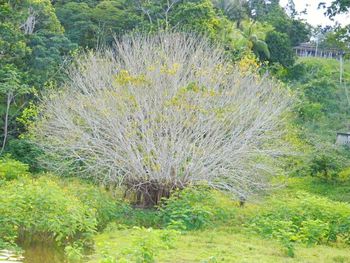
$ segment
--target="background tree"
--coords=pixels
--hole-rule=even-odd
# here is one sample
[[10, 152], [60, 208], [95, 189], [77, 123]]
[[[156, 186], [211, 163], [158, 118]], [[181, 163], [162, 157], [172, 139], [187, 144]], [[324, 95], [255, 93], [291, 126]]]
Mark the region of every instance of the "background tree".
[[320, 48], [324, 48], [326, 49], [331, 48], [335, 48], [344, 51], [345, 55], [350, 52], [350, 36], [349, 31], [350, 27], [344, 27], [336, 26], [338, 27], [333, 27], [325, 31], [322, 31], [318, 36], [318, 44]]
[[55, 11], [50, 1], [46, 0], [38, 1], [27, 0], [25, 1], [4, 1], [0, 3], [0, 97], [1, 101], [0, 108], [0, 112], [1, 118], [0, 123], [2, 147], [2, 153], [5, 148], [6, 142], [10, 139], [16, 138], [23, 130], [23, 126], [17, 122], [17, 118], [32, 99], [34, 91], [42, 90], [45, 85], [48, 81], [54, 82], [60, 79], [60, 75], [59, 69], [65, 58], [76, 46], [71, 44], [69, 40], [63, 35], [63, 29], [55, 15]]
[[249, 8], [248, 3], [246, 0], [214, 0], [213, 2], [215, 6], [216, 7], [223, 11], [224, 14], [231, 20], [232, 20], [236, 22], [236, 28], [240, 28], [241, 26], [241, 22], [248, 17], [248, 12]]
[[98, 41], [97, 37], [99, 29], [98, 24], [94, 20], [94, 16], [93, 14], [94, 8], [89, 6], [86, 2], [68, 2], [65, 4], [58, 2], [55, 6], [57, 16], [65, 30], [65, 35], [73, 42], [84, 48], [91, 48], [96, 46]]
[[311, 27], [303, 21], [292, 16], [290, 17], [286, 12], [279, 4], [278, 0], [273, 1], [257, 0], [252, 0], [254, 1], [249, 1], [252, 12], [255, 10], [258, 10], [256, 14], [250, 15], [258, 21], [268, 23], [274, 27], [276, 31], [287, 34], [289, 36], [290, 40], [292, 46], [296, 46], [301, 43], [306, 41], [309, 39]]
[[287, 34], [272, 31], [267, 33], [266, 38], [266, 43], [269, 48], [270, 52], [270, 57], [268, 58], [270, 62], [276, 63], [276, 62], [281, 64], [282, 66], [286, 67], [290, 66], [294, 64], [294, 58], [295, 60], [293, 49], [292, 49], [290, 41]]
[[[23, 101], [21, 102], [17, 101], [16, 99], [18, 96], [30, 93], [30, 89], [23, 83], [21, 74], [15, 66], [11, 65], [4, 65], [0, 70], [0, 94], [5, 98], [4, 108], [1, 108], [1, 111], [4, 117], [2, 125], [3, 131], [1, 148], [0, 149], [0, 156], [5, 149], [9, 136], [9, 134], [16, 130], [16, 124], [13, 119], [18, 115], [17, 111], [23, 108]], [[17, 102], [17, 107], [13, 107], [13, 103]]]
[[[334, 30], [334, 34], [329, 34], [327, 43], [331, 43], [337, 47], [347, 52], [350, 48], [350, 23], [341, 26], [337, 25]], [[350, 9], [350, 1], [348, 0], [334, 0], [328, 7], [324, 2], [320, 2], [319, 7], [327, 8], [326, 9], [325, 15], [332, 19], [338, 14], [347, 13]]]
[[2, 3], [0, 6], [0, 58], [0, 94], [1, 102], [0, 107], [1, 121], [0, 125], [1, 133], [1, 146], [0, 155], [4, 150], [10, 134], [12, 136], [16, 126], [14, 122], [15, 114], [17, 111], [13, 104], [18, 94], [23, 90], [25, 85], [24, 80], [24, 74], [21, 70], [25, 56], [31, 50], [26, 46], [25, 36], [20, 28], [22, 15], [18, 12], [14, 12], [13, 8], [7, 3]]
[[332, 18], [338, 14], [348, 12], [350, 9], [350, 1], [348, 0], [335, 0], [334, 2], [333, 0], [329, 6], [326, 5], [326, 3], [322, 2], [318, 5], [321, 7], [326, 8], [326, 14], [330, 17]]

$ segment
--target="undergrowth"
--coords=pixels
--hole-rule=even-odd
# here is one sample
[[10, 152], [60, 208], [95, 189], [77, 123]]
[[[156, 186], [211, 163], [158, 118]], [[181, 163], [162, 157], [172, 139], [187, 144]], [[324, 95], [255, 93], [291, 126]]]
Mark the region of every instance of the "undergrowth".
[[[111, 243], [97, 240], [98, 254], [103, 257], [104, 262], [155, 262], [169, 253], [177, 254], [169, 251], [180, 249], [182, 241], [210, 230], [211, 235], [216, 232], [224, 231], [228, 239], [230, 235], [234, 238], [238, 234], [248, 237], [255, 236], [259, 238], [268, 239], [272, 242], [278, 242], [281, 247], [279, 249], [284, 256], [297, 257], [296, 251], [300, 251], [301, 247], [336, 246], [343, 246], [348, 248], [350, 244], [350, 203], [338, 202], [313, 193], [312, 189], [295, 190], [291, 191], [290, 187], [278, 190], [256, 203], [249, 202], [245, 207], [241, 208], [229, 195], [203, 187], [197, 187], [174, 192], [170, 199], [164, 200], [158, 210], [148, 210], [142, 214], [136, 209], [128, 208], [129, 219], [119, 220], [101, 236], [105, 239], [114, 239], [116, 235], [122, 235], [133, 240], [125, 240], [126, 244], [111, 251]], [[160, 246], [161, 240], [158, 235], [168, 233], [174, 230], [172, 239], [173, 248]], [[136, 224], [145, 220], [140, 220], [143, 216], [153, 218], [151, 221], [158, 222], [141, 228]], [[222, 243], [213, 236], [207, 243], [220, 247]], [[130, 219], [139, 217], [138, 218], [133, 228]], [[218, 255], [209, 258], [213, 261]], [[141, 257], [136, 261], [136, 254]], [[192, 257], [188, 254], [187, 259]], [[192, 248], [200, 250], [202, 248]]]

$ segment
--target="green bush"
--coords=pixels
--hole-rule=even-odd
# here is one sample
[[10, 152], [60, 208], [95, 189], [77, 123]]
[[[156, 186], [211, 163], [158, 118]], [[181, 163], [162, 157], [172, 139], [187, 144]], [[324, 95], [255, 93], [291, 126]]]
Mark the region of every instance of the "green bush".
[[29, 175], [29, 166], [16, 160], [12, 159], [8, 156], [3, 157], [5, 158], [0, 159], [0, 180], [7, 180], [5, 181], [16, 179], [20, 177]]
[[38, 179], [23, 178], [5, 183], [0, 189], [0, 246], [14, 245], [16, 240], [22, 240], [55, 241], [61, 243], [68, 242], [74, 239], [88, 239], [95, 231], [97, 225], [95, 211], [87, 205], [82, 203], [78, 198], [70, 194], [67, 190], [63, 189], [54, 181], [49, 178], [42, 177]]
[[180, 230], [187, 230], [198, 229], [229, 221], [232, 218], [236, 204], [222, 194], [202, 188], [188, 188], [184, 190], [174, 192], [169, 199], [164, 199], [158, 209], [144, 209], [136, 208], [125, 202], [113, 203], [113, 200], [109, 201], [103, 198], [100, 201], [96, 194], [90, 193], [85, 188], [86, 186], [75, 187], [71, 182], [66, 187], [86, 204], [90, 204], [93, 209], [98, 207], [97, 212], [98, 218], [105, 218], [104, 223], [107, 223], [113, 220], [116, 224], [122, 225], [128, 228], [133, 227], [160, 228], [165, 227]]
[[[105, 227], [110, 221], [115, 220], [120, 216], [121, 211], [123, 211], [123, 206], [122, 202], [118, 202], [113, 196], [104, 189], [90, 183], [86, 182], [76, 179], [72, 179], [68, 179], [60, 180], [56, 180], [65, 190], [78, 199], [86, 206], [93, 210], [95, 212], [97, 223], [98, 228], [101, 229]], [[53, 181], [56, 178], [52, 177]]]
[[177, 239], [180, 234], [178, 231], [171, 229], [157, 229], [138, 227], [133, 227], [132, 229], [128, 229], [120, 230], [120, 225], [112, 224], [108, 225], [105, 231], [114, 232], [117, 228], [121, 235], [127, 236], [130, 241], [130, 245], [126, 246], [121, 249], [119, 253], [115, 253], [117, 252], [108, 250], [103, 252], [103, 258], [100, 262], [108, 263], [111, 262], [134, 262], [151, 263], [156, 262], [156, 258], [161, 250], [166, 250], [174, 248], [174, 243]]
[[106, 191], [103, 187], [99, 187], [89, 182], [87, 182], [74, 178], [67, 178], [59, 180], [54, 176], [51, 176], [52, 180], [56, 180], [64, 189], [77, 198], [84, 204], [95, 211], [96, 215], [98, 230], [103, 229], [109, 222], [113, 221], [118, 224], [125, 225], [129, 227], [135, 226], [150, 227], [160, 227], [161, 225], [159, 213], [156, 209], [141, 209], [135, 208], [128, 203], [113, 196], [110, 192]]
[[336, 152], [332, 151], [330, 151], [326, 153], [318, 153], [316, 152], [312, 158], [310, 164], [311, 175], [316, 176], [327, 181], [333, 181], [338, 179], [338, 173], [340, 172], [341, 168], [341, 162], [339, 156]]
[[335, 147], [334, 144], [323, 143], [320, 141], [316, 141], [319, 143], [319, 147], [309, 148], [313, 150], [308, 152], [306, 156], [298, 163], [294, 163], [294, 170], [292, 175], [299, 176], [312, 176], [320, 179], [327, 183], [331, 182], [333, 183], [346, 181], [350, 174], [350, 169], [348, 172], [346, 169], [350, 164], [349, 162], [350, 158], [350, 153], [349, 149], [342, 147]]
[[115, 220], [117, 223], [129, 226], [151, 227], [158, 228], [162, 226], [162, 224], [159, 211], [158, 211], [154, 209], [143, 209], [135, 208], [130, 205], [126, 203], [121, 203], [118, 208], [119, 208], [118, 212], [116, 215], [116, 220]]
[[6, 149], [6, 153], [10, 154], [13, 158], [20, 161], [21, 162], [29, 165], [29, 171], [32, 172], [39, 172], [41, 168], [39, 164], [39, 159], [42, 154], [42, 149], [41, 151], [38, 147], [28, 140], [24, 139], [14, 139], [10, 140], [7, 148]]
[[225, 223], [232, 219], [235, 213], [236, 204], [221, 193], [204, 188], [186, 188], [186, 189], [173, 193], [169, 199], [164, 200], [160, 207], [160, 215], [166, 227], [181, 230], [191, 230], [204, 228]]
[[339, 172], [338, 176], [339, 180], [343, 182], [346, 181], [350, 180], [350, 167], [348, 167]]
[[84, 256], [83, 251], [83, 245], [78, 242], [74, 242], [74, 243], [67, 245], [64, 249], [64, 253], [69, 262], [81, 262]]
[[266, 44], [267, 44], [270, 51], [270, 57], [268, 58], [270, 62], [275, 63], [279, 63], [285, 67], [293, 66], [294, 62], [294, 57], [295, 57], [290, 40], [287, 34], [275, 31], [271, 31], [267, 33], [266, 38]]
[[318, 219], [310, 219], [302, 222], [299, 230], [298, 237], [300, 241], [309, 245], [315, 245], [313, 244], [323, 243], [327, 242], [327, 238], [329, 237], [330, 231], [329, 223]]
[[248, 217], [248, 222], [246, 226], [264, 237], [271, 238], [277, 238], [286, 246], [291, 255], [293, 254], [293, 244], [296, 242], [304, 243], [309, 245], [320, 244], [337, 241], [338, 239], [350, 243], [350, 204], [333, 201], [323, 197], [320, 197], [302, 192], [298, 192], [289, 196], [278, 196], [268, 202], [268, 207], [262, 208], [259, 212], [256, 211]]

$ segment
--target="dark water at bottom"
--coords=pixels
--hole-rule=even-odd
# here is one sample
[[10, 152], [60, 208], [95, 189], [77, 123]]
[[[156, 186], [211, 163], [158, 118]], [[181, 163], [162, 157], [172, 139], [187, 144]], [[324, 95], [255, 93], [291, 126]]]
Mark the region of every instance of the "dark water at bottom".
[[62, 263], [66, 262], [64, 255], [64, 252], [62, 248], [54, 246], [50, 244], [41, 243], [37, 243], [28, 246], [24, 245], [22, 246], [24, 250], [23, 257], [24, 255], [23, 263]]

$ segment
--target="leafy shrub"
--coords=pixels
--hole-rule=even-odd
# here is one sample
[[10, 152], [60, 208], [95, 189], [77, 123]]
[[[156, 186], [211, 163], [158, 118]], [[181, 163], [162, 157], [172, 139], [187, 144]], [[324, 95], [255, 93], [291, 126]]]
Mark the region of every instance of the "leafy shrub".
[[[235, 204], [226, 197], [224, 197], [218, 192], [203, 188], [188, 188], [176, 192], [168, 199], [163, 201], [162, 205], [160, 207], [160, 211], [163, 222], [166, 227], [181, 230], [190, 230], [213, 226], [214, 224], [218, 224], [226, 222], [234, 216], [234, 210]], [[228, 204], [228, 206], [224, 206]]]
[[10, 154], [14, 159], [18, 160], [23, 163], [27, 164], [29, 167], [29, 171], [32, 172], [40, 172], [39, 158], [42, 154], [42, 151], [30, 141], [25, 139], [13, 139], [9, 141], [9, 144], [6, 150], [6, 153]]
[[308, 154], [302, 163], [298, 165], [298, 172], [293, 174], [300, 176], [306, 176], [310, 175], [321, 179], [326, 182], [333, 182], [331, 183], [341, 182], [345, 181], [348, 176], [346, 173], [350, 174], [346, 169], [350, 164], [349, 162], [350, 158], [350, 152], [348, 148], [342, 147], [337, 147], [333, 145], [335, 144], [324, 143], [321, 141], [317, 140], [314, 142], [319, 144], [318, 147], [314, 147]]
[[10, 245], [15, 243], [18, 239], [46, 241], [68, 242], [74, 238], [80, 238], [85, 239], [90, 237], [94, 233], [97, 224], [94, 210], [85, 205], [77, 198], [59, 186], [56, 182], [44, 177], [37, 179], [22, 178], [19, 180], [15, 180], [8, 182], [0, 188], [0, 245]]
[[83, 245], [77, 242], [72, 243], [74, 244], [70, 244], [66, 246], [65, 245], [64, 252], [68, 260], [68, 262], [81, 262], [81, 261], [83, 257]]
[[298, 236], [301, 241], [308, 244], [309, 245], [311, 245], [319, 243], [324, 243], [329, 235], [330, 234], [329, 223], [318, 219], [312, 219], [310, 220], [306, 220], [301, 223], [300, 230]]
[[130, 227], [134, 226], [149, 227], [160, 227], [161, 225], [159, 213], [156, 209], [139, 209], [134, 207], [128, 203], [114, 197], [110, 192], [106, 191], [103, 187], [99, 187], [89, 182], [74, 178], [69, 178], [58, 180], [54, 175], [50, 178], [58, 183], [67, 191], [76, 197], [84, 204], [95, 211], [98, 229], [102, 229], [109, 223], [113, 221], [118, 224]]
[[[72, 179], [71, 178], [64, 180], [56, 180], [65, 190], [78, 199], [86, 206], [93, 210], [94, 210], [97, 222], [98, 229], [104, 228], [109, 222], [118, 218], [123, 210], [123, 203], [119, 202], [109, 193], [104, 189], [97, 186], [77, 179]], [[52, 179], [55, 180], [54, 176]]]
[[316, 153], [313, 157], [310, 163], [311, 175], [319, 177], [328, 181], [337, 179], [341, 166], [339, 158], [336, 154], [337, 153]]
[[293, 244], [296, 242], [304, 243], [309, 245], [316, 244], [321, 244], [330, 242], [334, 242], [340, 239], [350, 243], [350, 204], [331, 201], [329, 199], [308, 194], [304, 192], [298, 192], [293, 196], [279, 196], [269, 202], [269, 206], [254, 214], [248, 220], [247, 226], [264, 237], [271, 238], [277, 238], [283, 243], [288, 250], [288, 254], [293, 255]]
[[29, 171], [29, 166], [16, 160], [12, 159], [8, 156], [4, 156], [6, 157], [2, 159], [0, 159], [0, 180], [11, 180], [16, 179], [22, 176], [25, 176], [29, 174], [28, 169]]
[[[190, 230], [203, 228], [222, 223], [227, 222], [233, 217], [236, 204], [224, 195], [218, 192], [202, 188], [188, 188], [184, 190], [174, 192], [172, 196], [168, 199], [164, 199], [158, 209], [140, 209], [132, 206], [125, 202], [119, 202], [113, 205], [103, 204], [105, 213], [109, 214], [109, 221], [113, 220], [117, 224], [127, 227], [131, 227], [136, 226], [150, 228], [148, 227], [158, 228], [165, 227], [178, 230]], [[88, 191], [84, 190], [79, 194], [81, 191], [73, 185], [69, 184], [68, 188], [73, 188], [71, 191], [76, 194], [79, 199], [87, 195]], [[95, 200], [93, 197], [91, 201], [83, 200], [84, 203], [91, 204], [90, 207], [96, 207]], [[103, 221], [108, 223], [108, 220]], [[100, 202], [96, 202], [101, 205]]]
[[123, 224], [129, 226], [152, 227], [161, 227], [162, 224], [160, 215], [159, 211], [158, 211], [154, 209], [141, 209], [135, 208], [130, 205], [126, 203], [122, 203], [117, 207], [119, 208], [115, 221], [120, 224]]
[[[165, 250], [172, 249], [173, 245], [177, 238], [180, 233], [176, 230], [168, 229], [163, 230], [148, 228], [133, 227], [132, 229], [126, 229], [124, 233], [121, 233], [121, 235], [127, 235], [130, 240], [130, 245], [123, 248], [119, 253], [115, 253], [112, 251], [108, 251], [104, 252], [104, 259], [101, 261], [106, 263], [113, 262], [134, 262], [151, 263], [156, 261], [156, 256], [158, 255], [160, 250]], [[116, 227], [120, 230], [120, 226], [113, 224], [107, 226], [108, 231]]]
[[277, 62], [284, 66], [285, 67], [292, 66], [294, 63], [294, 54], [289, 38], [287, 34], [275, 31], [271, 31], [267, 33], [266, 38], [266, 43], [268, 46], [271, 54], [269, 60], [272, 62]]
[[338, 176], [340, 181], [348, 181], [350, 178], [350, 167], [348, 167], [344, 169], [340, 172], [339, 172]]
[[60, 184], [64, 189], [77, 198], [85, 205], [94, 210], [96, 215], [98, 229], [102, 229], [109, 223], [113, 221], [118, 224], [127, 226], [128, 227], [136, 226], [147, 227], [160, 227], [161, 225], [159, 213], [156, 209], [138, 209], [126, 202], [116, 198], [110, 192], [106, 191], [103, 187], [99, 187], [89, 182], [74, 178], [69, 178], [58, 180], [56, 176], [51, 176], [50, 178]]

